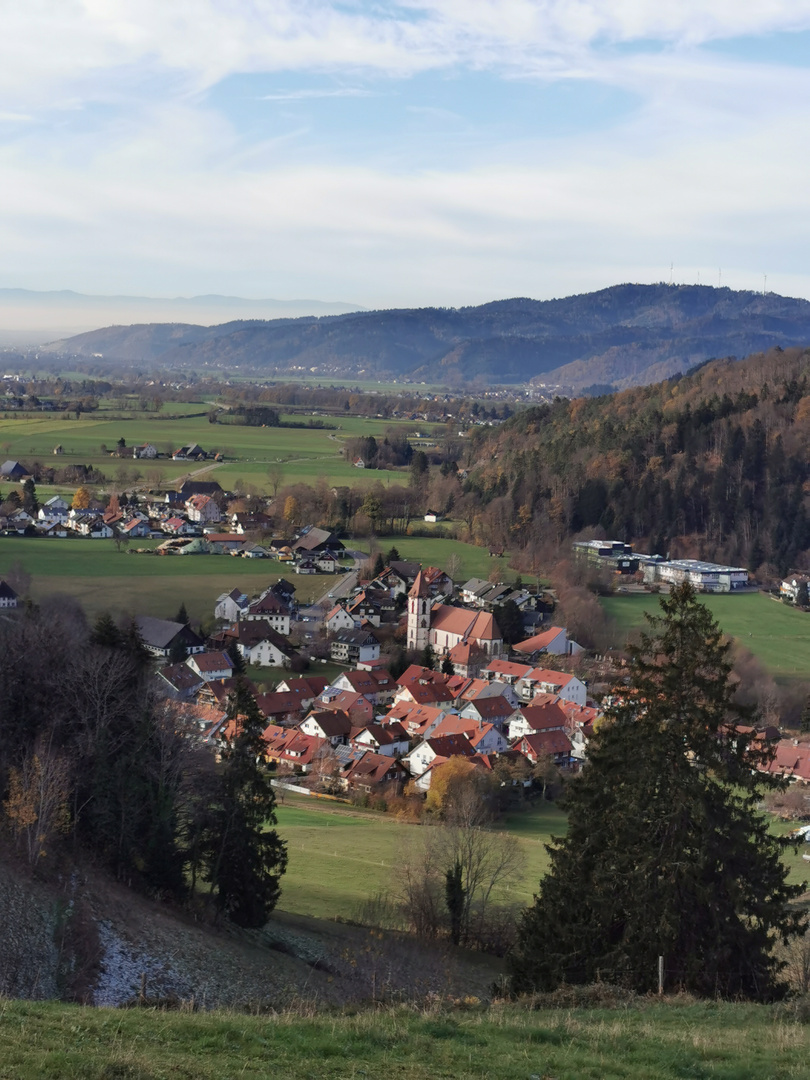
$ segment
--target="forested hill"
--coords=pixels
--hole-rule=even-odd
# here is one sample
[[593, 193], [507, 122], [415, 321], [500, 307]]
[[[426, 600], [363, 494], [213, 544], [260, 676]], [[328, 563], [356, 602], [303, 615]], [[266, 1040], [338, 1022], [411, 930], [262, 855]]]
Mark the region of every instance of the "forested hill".
[[602, 397], [563, 400], [521, 411], [498, 429], [478, 429], [471, 437], [466, 497], [489, 506], [489, 518], [504, 521], [502, 542], [527, 548], [559, 542], [587, 530], [638, 544], [638, 549], [681, 557], [703, 557], [759, 569], [764, 563], [780, 574], [810, 559], [810, 349], [774, 350], [739, 362], [711, 361], [692, 374]]
[[485, 385], [536, 382], [579, 393], [594, 385], [619, 388], [646, 384], [687, 369], [713, 356], [743, 356], [778, 345], [783, 347], [810, 342], [810, 303], [804, 300], [700, 286], [626, 285], [548, 302], [521, 298], [493, 302], [475, 307], [384, 310], [316, 318], [240, 321], [209, 327], [181, 324], [149, 324], [101, 329], [51, 344], [46, 351], [171, 367], [237, 369], [284, 373], [304, 370], [318, 378], [392, 378], [460, 386], [476, 380]]

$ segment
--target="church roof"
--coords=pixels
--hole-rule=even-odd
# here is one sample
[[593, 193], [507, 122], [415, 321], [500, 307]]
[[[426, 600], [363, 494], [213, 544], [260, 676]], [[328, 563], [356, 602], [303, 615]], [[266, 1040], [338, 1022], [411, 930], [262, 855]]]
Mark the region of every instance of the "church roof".
[[409, 597], [418, 598], [428, 598], [430, 594], [427, 582], [421, 569], [415, 578], [414, 583], [409, 592]]

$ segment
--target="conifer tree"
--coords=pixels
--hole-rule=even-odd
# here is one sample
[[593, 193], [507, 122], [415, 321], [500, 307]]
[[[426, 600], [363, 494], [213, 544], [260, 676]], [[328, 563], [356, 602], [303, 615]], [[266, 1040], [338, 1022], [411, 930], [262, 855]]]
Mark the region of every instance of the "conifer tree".
[[275, 824], [275, 799], [270, 775], [263, 758], [265, 748], [262, 735], [266, 723], [244, 679], [240, 679], [229, 698], [227, 713], [231, 734], [222, 752], [219, 787], [210, 815], [207, 834], [202, 845], [205, 865], [203, 877], [210, 883], [219, 911], [238, 926], [255, 928], [263, 925], [276, 904], [280, 893], [279, 881], [287, 862], [286, 845], [271, 826]]
[[789, 906], [802, 887], [788, 884], [782, 842], [771, 834], [758, 809], [763, 790], [777, 783], [756, 768], [767, 757], [745, 730], [754, 716], [736, 703], [730, 681], [729, 647], [707, 609], [686, 583], [661, 600], [663, 615], [653, 618], [631, 665], [629, 684], [616, 687], [615, 703], [588, 748], [588, 762], [565, 798], [570, 817], [568, 834], [551, 845], [551, 868], [532, 907], [524, 914], [512, 966], [512, 989], [519, 993], [604, 979], [643, 992], [656, 988], [658, 956], [663, 956], [666, 986], [702, 995], [763, 1000], [778, 996], [783, 990], [772, 948], [802, 927], [804, 918]]

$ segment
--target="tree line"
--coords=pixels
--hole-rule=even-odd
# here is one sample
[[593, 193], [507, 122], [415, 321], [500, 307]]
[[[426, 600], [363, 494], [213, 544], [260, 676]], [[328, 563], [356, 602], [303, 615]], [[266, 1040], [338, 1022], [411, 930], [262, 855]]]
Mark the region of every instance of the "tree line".
[[274, 829], [274, 795], [262, 755], [264, 721], [246, 683], [240, 683], [228, 702], [228, 733], [218, 762], [210, 747], [202, 745], [172, 704], [157, 697], [151, 687], [151, 661], [131, 619], [119, 624], [106, 614], [89, 627], [81, 609], [66, 598], [56, 598], [38, 607], [31, 606], [0, 624], [0, 820], [5, 835], [40, 873], [71, 858], [90, 858], [118, 879], [150, 895], [193, 903], [207, 897], [217, 914], [244, 926], [261, 926], [276, 903], [287, 854]]

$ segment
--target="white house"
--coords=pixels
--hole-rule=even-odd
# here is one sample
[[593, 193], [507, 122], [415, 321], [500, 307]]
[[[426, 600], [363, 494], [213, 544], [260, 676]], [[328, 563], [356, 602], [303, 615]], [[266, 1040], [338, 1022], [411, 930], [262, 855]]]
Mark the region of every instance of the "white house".
[[186, 664], [206, 682], [230, 678], [233, 673], [233, 663], [227, 653], [220, 651], [216, 652], [206, 652], [198, 653], [188, 657]]
[[806, 575], [794, 574], [781, 582], [780, 589], [780, 595], [782, 599], [794, 604], [798, 603], [800, 588], [810, 586], [810, 579]]
[[194, 495], [189, 498], [185, 504], [189, 520], [198, 523], [211, 523], [218, 522], [221, 517], [219, 509], [216, 502], [209, 495]]
[[586, 686], [576, 677], [570, 674], [548, 669], [534, 668], [528, 675], [518, 680], [517, 687], [518, 694], [522, 701], [529, 702], [538, 694], [549, 694], [556, 695], [565, 700], [581, 706], [586, 705], [587, 695]]
[[348, 630], [359, 628], [359, 621], [357, 621], [340, 605], [336, 605], [327, 615], [325, 619], [325, 628], [330, 633], [336, 633], [343, 630]]
[[215, 607], [215, 618], [230, 622], [235, 622], [242, 616], [249, 606], [249, 600], [246, 594], [235, 588], [231, 592], [222, 594], [217, 599]]

